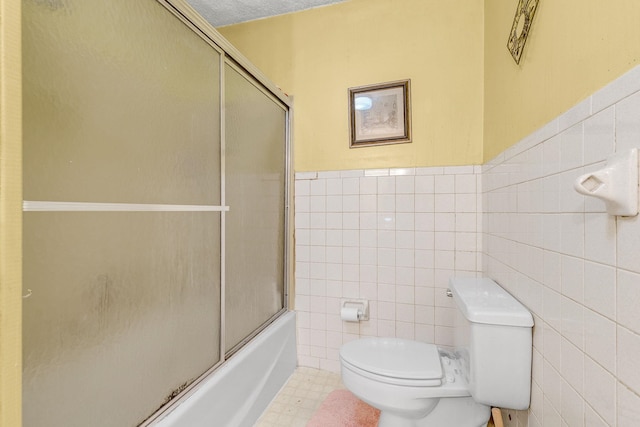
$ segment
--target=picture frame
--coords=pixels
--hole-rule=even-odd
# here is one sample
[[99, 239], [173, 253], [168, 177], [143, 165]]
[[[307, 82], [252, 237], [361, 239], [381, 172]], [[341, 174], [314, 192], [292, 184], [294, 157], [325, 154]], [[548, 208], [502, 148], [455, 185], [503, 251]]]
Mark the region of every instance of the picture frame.
[[538, 6], [539, 0], [518, 0], [518, 4], [516, 10], [508, 40], [507, 47], [517, 65], [519, 66], [525, 45], [530, 32], [535, 14]]
[[411, 143], [411, 117], [410, 94], [410, 79], [350, 88], [348, 89], [349, 102], [350, 148], [407, 143]]

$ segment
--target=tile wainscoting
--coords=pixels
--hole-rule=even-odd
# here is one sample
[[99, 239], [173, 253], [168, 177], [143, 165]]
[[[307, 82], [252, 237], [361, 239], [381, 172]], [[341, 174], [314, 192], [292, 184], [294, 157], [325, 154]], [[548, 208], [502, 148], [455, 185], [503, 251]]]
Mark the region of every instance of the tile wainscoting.
[[483, 273], [493, 278], [528, 307], [535, 314], [532, 407], [528, 412], [513, 412], [511, 426], [638, 426], [640, 420], [640, 217], [614, 217], [606, 214], [603, 202], [574, 192], [573, 182], [580, 175], [602, 168], [608, 155], [640, 146], [640, 68], [636, 68], [588, 98], [483, 166], [482, 180], [483, 218]]
[[[315, 172], [296, 173], [295, 190], [296, 295], [295, 305], [298, 316], [298, 356], [300, 365], [339, 372], [338, 350], [343, 343], [365, 336], [386, 336], [408, 338], [449, 346], [452, 340], [453, 308], [451, 299], [444, 295], [450, 276], [476, 276], [479, 270], [481, 241], [479, 209], [480, 167], [476, 166]], [[345, 322], [340, 319], [341, 301], [346, 299], [367, 299], [370, 304], [370, 321]]]

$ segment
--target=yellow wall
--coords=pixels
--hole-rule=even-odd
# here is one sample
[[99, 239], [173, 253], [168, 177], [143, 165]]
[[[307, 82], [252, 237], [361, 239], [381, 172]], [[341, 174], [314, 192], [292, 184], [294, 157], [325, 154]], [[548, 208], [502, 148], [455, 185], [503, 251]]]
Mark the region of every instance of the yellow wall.
[[[220, 32], [283, 89], [294, 96], [295, 116], [295, 167], [296, 171], [480, 163], [487, 161], [637, 64], [640, 58], [640, 0], [586, 0], [540, 1], [534, 24], [520, 65], [515, 64], [505, 46], [518, 0], [466, 0], [445, 1], [419, 0], [351, 0], [337, 5], [221, 28]], [[406, 145], [348, 149], [347, 91], [349, 87], [404, 78], [412, 78], [414, 143]]]
[[0, 233], [0, 426], [21, 426], [21, 285], [21, 220], [22, 216], [21, 153], [21, 32], [20, 0], [0, 0], [0, 222], [1, 226]]
[[506, 48], [506, 43], [518, 0], [485, 0], [485, 82], [484, 161], [490, 159], [636, 65], [640, 58], [640, 0], [616, 0], [612, 1], [592, 0], [541, 0], [520, 65], [516, 65]]
[[[482, 160], [483, 54], [483, 0], [351, 0], [340, 4], [222, 28], [218, 30], [260, 69], [286, 92], [294, 96], [294, 166], [296, 171], [425, 166], [434, 165], [480, 164]], [[411, 78], [412, 94], [413, 143], [407, 144], [349, 149], [347, 88]]]

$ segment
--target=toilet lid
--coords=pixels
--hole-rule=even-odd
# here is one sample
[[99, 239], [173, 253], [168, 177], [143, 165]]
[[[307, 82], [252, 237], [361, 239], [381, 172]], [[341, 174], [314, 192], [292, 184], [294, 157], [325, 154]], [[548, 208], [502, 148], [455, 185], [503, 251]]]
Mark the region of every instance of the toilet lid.
[[341, 358], [350, 364], [359, 368], [377, 375], [403, 379], [438, 379], [444, 377], [436, 345], [395, 338], [364, 338], [344, 344], [341, 348], [340, 353]]

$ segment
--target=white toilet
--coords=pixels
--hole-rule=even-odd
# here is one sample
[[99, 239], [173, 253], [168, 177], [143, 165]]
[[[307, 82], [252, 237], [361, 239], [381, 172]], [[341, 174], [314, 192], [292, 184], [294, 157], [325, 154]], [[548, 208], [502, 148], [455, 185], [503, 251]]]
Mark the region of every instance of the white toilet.
[[364, 338], [344, 344], [340, 350], [341, 372], [344, 385], [360, 399], [381, 410], [379, 427], [485, 427], [489, 418], [491, 406], [521, 410], [529, 407], [530, 398], [533, 318], [527, 309], [491, 279], [451, 278], [450, 293], [457, 307], [455, 330], [455, 349], [439, 348], [432, 344], [394, 338]]

